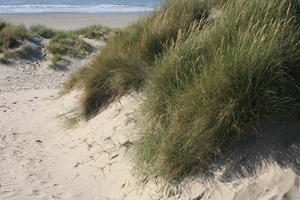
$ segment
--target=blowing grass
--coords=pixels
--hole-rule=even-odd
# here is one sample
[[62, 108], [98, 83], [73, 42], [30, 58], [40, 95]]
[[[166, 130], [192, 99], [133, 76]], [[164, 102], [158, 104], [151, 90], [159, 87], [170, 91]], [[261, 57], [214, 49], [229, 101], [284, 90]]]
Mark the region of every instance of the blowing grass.
[[165, 51], [177, 37], [178, 32], [185, 32], [193, 23], [202, 21], [208, 17], [208, 7], [206, 1], [198, 0], [175, 0], [167, 1], [161, 5], [160, 9], [154, 12], [149, 16], [140, 20], [136, 23], [123, 30], [117, 32], [114, 37], [109, 40], [106, 46], [88, 67], [85, 73], [82, 77], [85, 94], [82, 104], [85, 116], [88, 117], [94, 114], [99, 110], [120, 97], [134, 90], [137, 91], [142, 88], [145, 80], [149, 75], [153, 69], [153, 65], [156, 58], [162, 56]]
[[156, 60], [153, 75], [148, 78], [144, 91], [146, 95], [142, 110], [139, 138], [134, 144], [133, 159], [137, 168], [144, 177], [159, 177], [168, 182], [177, 184], [188, 178], [199, 177], [203, 180], [214, 178], [214, 174], [226, 165], [225, 159], [230, 160], [236, 146], [249, 138], [261, 133], [256, 129], [263, 120], [282, 115], [293, 118], [299, 115], [300, 92], [299, 88], [300, 46], [299, 36], [300, 30], [297, 16], [299, 12], [299, 2], [295, 0], [272, 1], [250, 0], [228, 0], [222, 8], [223, 14], [221, 18], [212, 24], [206, 25], [205, 30], [194, 29], [185, 36], [178, 38], [176, 43], [160, 58]]

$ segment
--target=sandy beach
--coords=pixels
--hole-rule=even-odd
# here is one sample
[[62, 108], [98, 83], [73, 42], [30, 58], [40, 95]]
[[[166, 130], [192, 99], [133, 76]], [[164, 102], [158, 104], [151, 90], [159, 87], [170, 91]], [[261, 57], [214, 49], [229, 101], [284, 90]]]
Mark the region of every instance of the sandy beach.
[[88, 26], [97, 24], [98, 25], [103, 25], [115, 28], [125, 27], [126, 26], [140, 18], [142, 16], [147, 14], [145, 13], [41, 13], [39, 14], [0, 14], [0, 20], [8, 22], [14, 24], [23, 24], [27, 26], [27, 27], [38, 24], [46, 25], [47, 26], [58, 29], [71, 30], [77, 29]]

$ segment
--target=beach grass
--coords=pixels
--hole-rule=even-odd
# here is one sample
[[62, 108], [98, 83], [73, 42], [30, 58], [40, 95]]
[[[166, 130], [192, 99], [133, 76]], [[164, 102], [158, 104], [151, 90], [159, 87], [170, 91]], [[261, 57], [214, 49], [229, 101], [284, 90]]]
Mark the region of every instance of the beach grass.
[[43, 25], [34, 25], [30, 27], [30, 31], [35, 34], [44, 38], [49, 39], [55, 36], [58, 32], [59, 31], [54, 30], [51, 28], [49, 28]]
[[91, 26], [79, 29], [79, 30], [74, 31], [76, 34], [81, 35], [86, 38], [100, 40], [107, 40], [107, 37], [112, 33], [112, 29], [111, 28], [99, 25], [94, 25], [92, 26]]
[[[110, 28], [102, 26], [97, 25], [83, 28], [78, 30], [70, 31], [54, 30], [56, 29], [49, 28], [43, 25], [33, 25], [28, 29], [23, 25], [12, 25], [4, 22], [0, 22], [0, 53], [5, 54], [2, 56], [2, 60], [8, 60], [13, 58], [18, 59], [24, 59], [31, 55], [36, 49], [33, 48], [33, 45], [28, 45], [28, 40], [30, 44], [35, 42], [30, 41], [36, 39], [37, 36], [49, 40], [49, 44], [47, 47], [48, 51], [53, 54], [54, 59], [58, 55], [67, 56], [73, 58], [82, 58], [90, 54], [93, 50], [91, 46], [81, 38], [87, 38], [97, 40], [106, 40], [108, 36], [112, 31]], [[55, 65], [56, 61], [52, 60], [52, 64], [51, 66], [55, 68], [58, 65]], [[6, 61], [1, 63], [7, 63]]]
[[135, 143], [133, 159], [141, 174], [147, 177], [159, 177], [170, 183], [178, 184], [187, 178], [199, 177], [203, 181], [214, 178], [215, 173], [228, 163], [236, 150], [235, 147], [242, 142], [261, 134], [257, 128], [262, 121], [278, 116], [293, 118], [299, 116], [300, 94], [299, 86], [300, 46], [299, 36], [300, 30], [297, 15], [299, 11], [298, 2], [291, 0], [276, 1], [244, 0], [228, 0], [221, 9], [223, 13], [221, 18], [210, 24], [203, 30], [196, 29], [191, 31], [187, 37], [179, 38], [163, 57], [157, 59], [153, 75], [148, 80], [144, 90], [145, 98], [142, 108], [138, 139]]
[[82, 76], [82, 84], [85, 92], [83, 102], [82, 100], [83, 115], [87, 117], [91, 116], [111, 102], [128, 93], [140, 90], [143, 86], [145, 80], [153, 69], [153, 65], [156, 58], [162, 56], [167, 48], [176, 40], [178, 33], [187, 31], [193, 23], [200, 21], [208, 16], [206, 1], [196, 0], [176, 0], [172, 1], [167, 1], [161, 5], [161, 8], [123, 30], [117, 31], [111, 39], [109, 39], [106, 46], [93, 61]]
[[53, 38], [52, 37], [48, 46], [48, 50], [53, 54], [59, 54], [72, 57], [75, 58], [79, 58], [83, 57], [87, 55], [92, 51], [92, 47], [87, 43], [71, 32], [58, 32]]
[[53, 54], [52, 57], [51, 62], [52, 62], [49, 66], [50, 68], [56, 70], [61, 69], [65, 66], [62, 66], [60, 62], [64, 60], [63, 56], [61, 54], [57, 53]]
[[12, 48], [18, 47], [22, 41], [26, 40], [24, 39], [29, 39], [30, 35], [30, 34], [27, 28], [23, 25], [12, 25], [2, 22], [0, 25], [0, 46], [3, 52], [3, 50], [6, 50]]

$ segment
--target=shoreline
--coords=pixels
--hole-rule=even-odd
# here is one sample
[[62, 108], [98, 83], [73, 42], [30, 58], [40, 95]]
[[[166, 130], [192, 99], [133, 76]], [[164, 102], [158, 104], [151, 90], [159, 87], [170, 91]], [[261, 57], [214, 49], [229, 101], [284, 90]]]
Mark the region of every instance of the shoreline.
[[13, 24], [23, 24], [27, 27], [38, 24], [45, 25], [52, 28], [56, 29], [67, 30], [74, 30], [93, 25], [102, 25], [107, 26], [111, 28], [120, 28], [125, 27], [136, 21], [143, 16], [149, 14], [149, 12], [121, 12], [119, 13], [23, 13], [15, 14], [17, 13], [4, 14], [0, 14], [0, 21], [4, 21]]

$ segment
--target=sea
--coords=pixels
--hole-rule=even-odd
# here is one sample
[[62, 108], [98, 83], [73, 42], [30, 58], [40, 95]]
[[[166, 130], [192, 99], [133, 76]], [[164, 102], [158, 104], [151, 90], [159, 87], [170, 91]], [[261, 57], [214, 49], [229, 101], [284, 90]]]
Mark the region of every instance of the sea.
[[0, 13], [101, 13], [124, 12], [142, 12], [151, 11], [160, 4], [160, 0], [0, 0]]

